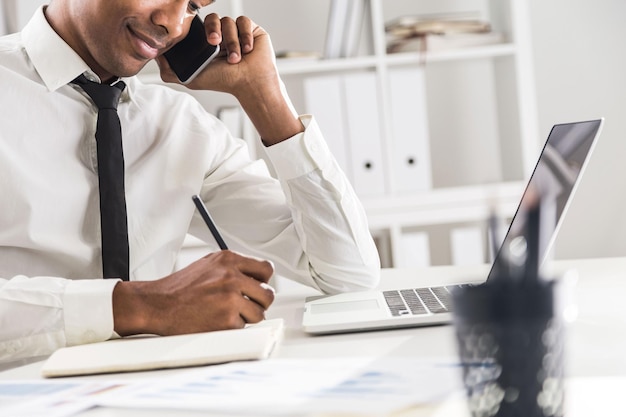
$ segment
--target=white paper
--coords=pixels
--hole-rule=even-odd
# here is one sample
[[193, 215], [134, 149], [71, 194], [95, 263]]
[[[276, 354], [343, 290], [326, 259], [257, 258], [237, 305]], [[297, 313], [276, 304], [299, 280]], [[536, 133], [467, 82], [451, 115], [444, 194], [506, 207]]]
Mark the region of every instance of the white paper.
[[121, 385], [113, 382], [85, 382], [51, 381], [31, 380], [33, 381], [0, 381], [0, 415], [15, 417], [63, 417], [70, 416], [94, 406], [96, 396], [117, 388]]
[[354, 413], [378, 416], [413, 405], [439, 401], [462, 388], [459, 367], [454, 365], [452, 360], [443, 361], [439, 364], [407, 358], [396, 358], [374, 359], [362, 358], [303, 359], [272, 359], [260, 362], [238, 363], [207, 367], [156, 383], [137, 384], [117, 390], [114, 394], [98, 397], [98, 404], [105, 406], [132, 408], [150, 408], [232, 413], [252, 413], [256, 415], [306, 415], [320, 413]]

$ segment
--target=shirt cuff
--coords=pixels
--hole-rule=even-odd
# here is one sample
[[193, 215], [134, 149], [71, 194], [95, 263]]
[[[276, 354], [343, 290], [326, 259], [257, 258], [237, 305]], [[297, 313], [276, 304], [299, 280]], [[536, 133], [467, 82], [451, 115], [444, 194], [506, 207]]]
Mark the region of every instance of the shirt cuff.
[[64, 295], [64, 317], [66, 341], [68, 346], [104, 341], [110, 339], [114, 334], [114, 324], [112, 306], [112, 297], [113, 289], [120, 280], [112, 279], [103, 279], [101, 280], [75, 280], [70, 282], [66, 288]]
[[318, 125], [313, 116], [307, 115], [299, 116], [299, 118], [306, 130], [286, 140], [265, 148], [265, 150], [279, 178], [287, 180], [299, 177], [307, 174], [317, 169], [323, 169], [334, 160], [332, 155], [322, 135]]

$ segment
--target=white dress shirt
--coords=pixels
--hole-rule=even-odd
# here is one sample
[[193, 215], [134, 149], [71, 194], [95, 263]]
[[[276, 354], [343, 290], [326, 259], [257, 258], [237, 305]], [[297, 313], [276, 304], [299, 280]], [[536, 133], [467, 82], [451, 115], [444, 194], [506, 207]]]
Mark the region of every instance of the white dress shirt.
[[[328, 293], [369, 288], [378, 283], [380, 263], [361, 204], [328, 149], [312, 116], [301, 116], [305, 132], [266, 149], [278, 179], [272, 179], [264, 162], [250, 160], [243, 140], [233, 138], [222, 123], [207, 113], [193, 97], [164, 86], [143, 84], [136, 76], [124, 80], [127, 85], [119, 106], [125, 156], [131, 280], [155, 280], [172, 273], [187, 232], [213, 245], [212, 235], [196, 211], [190, 196], [200, 193], [230, 248], [239, 252], [271, 260], [279, 274]], [[118, 280], [102, 278], [96, 146], [94, 137], [97, 109], [82, 91], [68, 84], [81, 73], [98, 80], [80, 57], [52, 30], [40, 8], [21, 33], [0, 38], [0, 108], [3, 114], [0, 132], [0, 353], [0, 361], [48, 354], [58, 347], [105, 340], [113, 337], [112, 291]]]

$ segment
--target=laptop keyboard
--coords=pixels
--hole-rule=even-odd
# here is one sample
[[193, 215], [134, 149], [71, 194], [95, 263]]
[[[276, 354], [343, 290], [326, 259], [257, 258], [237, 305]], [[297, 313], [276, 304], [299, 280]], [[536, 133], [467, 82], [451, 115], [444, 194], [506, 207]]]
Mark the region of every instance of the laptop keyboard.
[[431, 313], [437, 313], [452, 312], [451, 290], [456, 286], [440, 286], [436, 287], [382, 291], [390, 311], [393, 316], [411, 315], [419, 315]]

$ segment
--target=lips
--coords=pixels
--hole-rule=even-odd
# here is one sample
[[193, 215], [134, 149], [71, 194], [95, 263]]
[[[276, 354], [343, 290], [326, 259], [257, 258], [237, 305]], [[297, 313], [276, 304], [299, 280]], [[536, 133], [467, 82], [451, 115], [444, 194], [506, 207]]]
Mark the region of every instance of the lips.
[[128, 26], [128, 30], [130, 34], [131, 45], [138, 56], [147, 59], [153, 59], [157, 57], [160, 51], [166, 47], [165, 43], [159, 40], [154, 37], [135, 30], [132, 27]]

